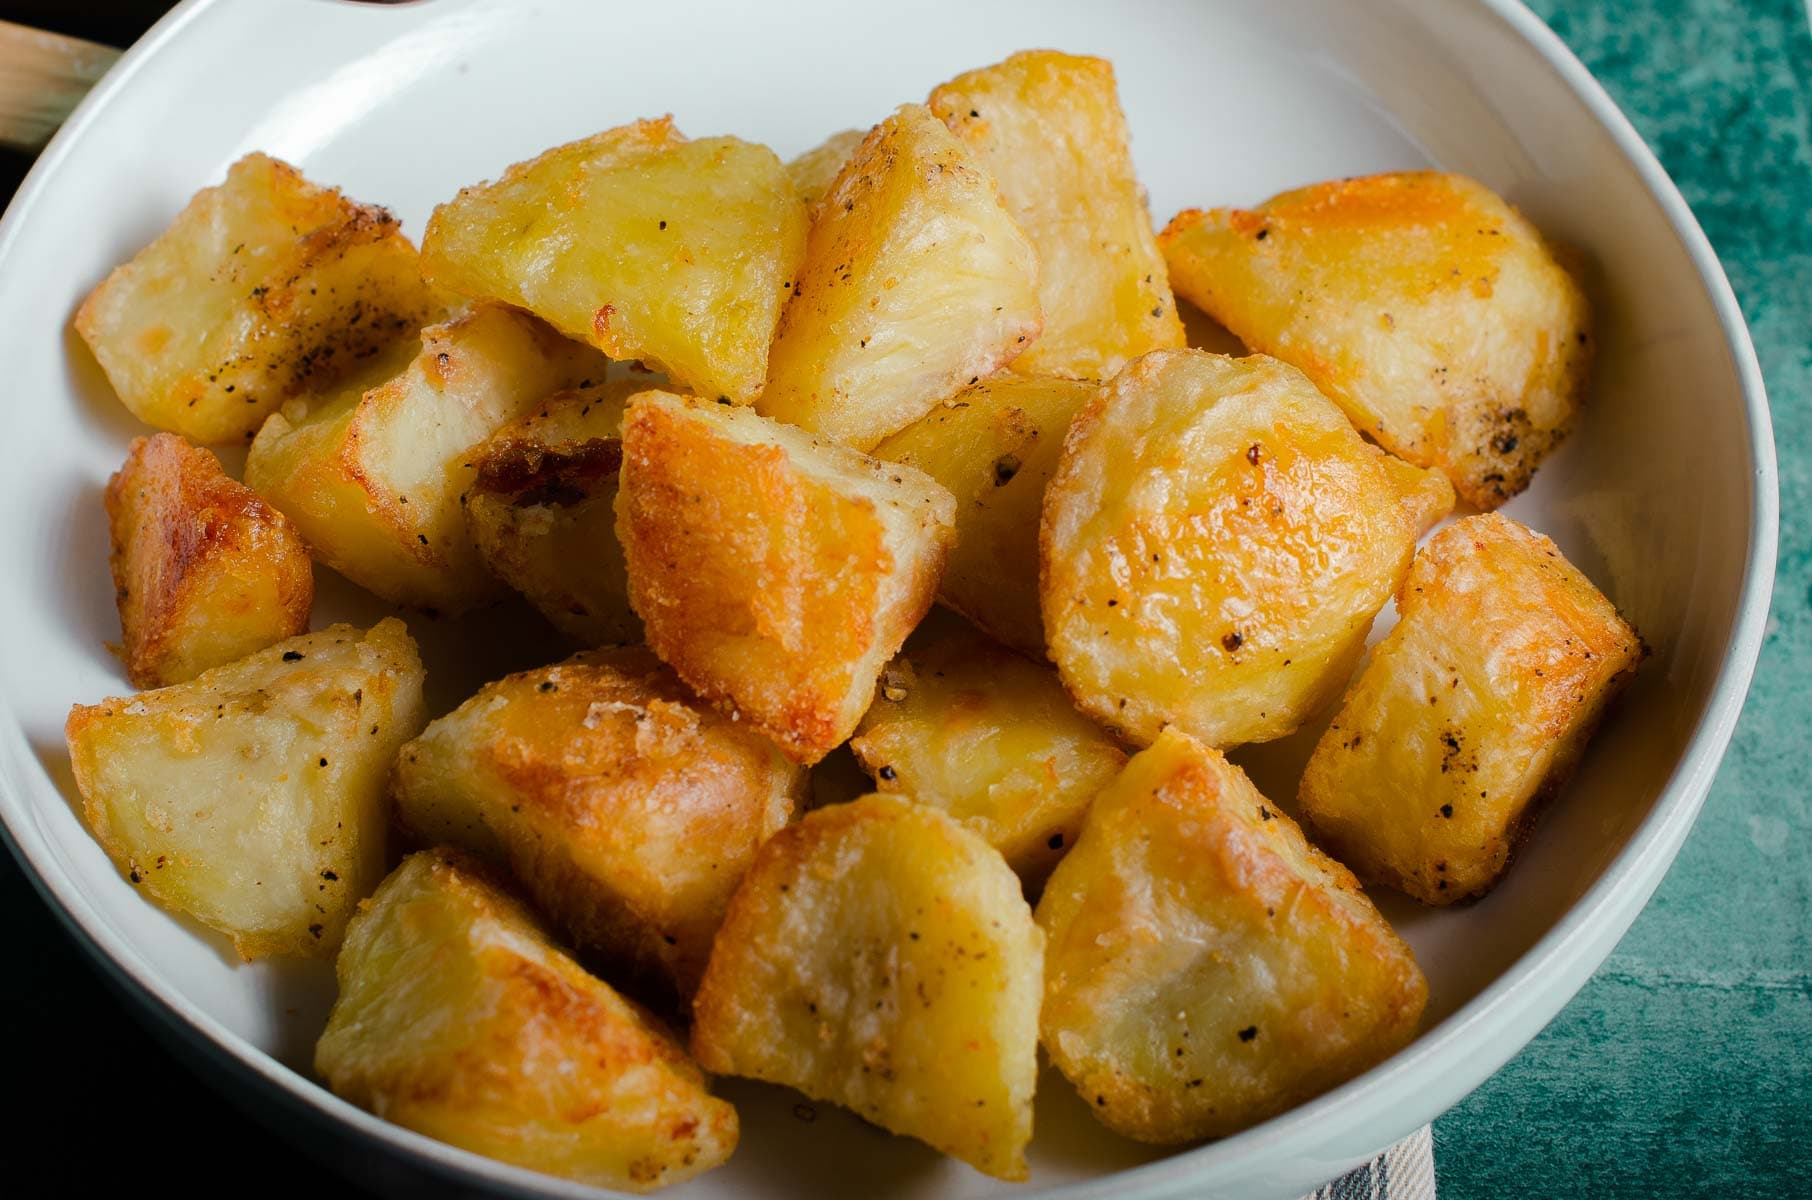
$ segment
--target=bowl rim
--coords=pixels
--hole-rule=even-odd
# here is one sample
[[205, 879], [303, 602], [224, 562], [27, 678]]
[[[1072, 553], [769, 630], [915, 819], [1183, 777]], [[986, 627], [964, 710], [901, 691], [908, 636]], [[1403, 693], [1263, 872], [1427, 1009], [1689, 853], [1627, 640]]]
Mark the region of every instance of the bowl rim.
[[[1742, 395], [1750, 462], [1749, 535], [1737, 611], [1711, 693], [1675, 767], [1626, 845], [1553, 927], [1469, 1002], [1390, 1059], [1327, 1093], [1243, 1132], [1102, 1178], [1021, 1193], [1044, 1200], [1083, 1200], [1107, 1185], [1126, 1198], [1171, 1194], [1176, 1187], [1234, 1180], [1240, 1165], [1281, 1150], [1308, 1153], [1343, 1133], [1349, 1141], [1378, 1120], [1384, 1093], [1414, 1077], [1437, 1080], [1441, 1062], [1473, 1064], [1458, 1087], [1448, 1082], [1397, 1098], [1416, 1111], [1408, 1124], [1398, 1107], [1396, 1138], [1440, 1114], [1491, 1075], [1569, 1002], [1626, 931], [1663, 877], [1696, 819], [1735, 729], [1761, 649], [1774, 581], [1779, 515], [1777, 464], [1765, 384], [1744, 316], [1715, 251], [1677, 187], [1625, 115], [1561, 38], [1519, 0], [1461, 0], [1493, 17], [1529, 46], [1605, 131], [1665, 215], [1716, 314]], [[140, 1017], [156, 1031], [196, 1048], [237, 1082], [260, 1084], [285, 1110], [362, 1137], [373, 1148], [435, 1174], [527, 1196], [588, 1197], [618, 1194], [492, 1160], [383, 1121], [274, 1059], [164, 984], [151, 963], [101, 919], [57, 861], [24, 803], [20, 765], [35, 762], [10, 703], [0, 696], [0, 838], [52, 912], [109, 980], [137, 1002]], [[91, 124], [127, 89], [146, 62], [181, 45], [183, 33], [221, 0], [182, 0], [123, 55], [42, 151], [0, 220], [0, 279], [15, 242]]]

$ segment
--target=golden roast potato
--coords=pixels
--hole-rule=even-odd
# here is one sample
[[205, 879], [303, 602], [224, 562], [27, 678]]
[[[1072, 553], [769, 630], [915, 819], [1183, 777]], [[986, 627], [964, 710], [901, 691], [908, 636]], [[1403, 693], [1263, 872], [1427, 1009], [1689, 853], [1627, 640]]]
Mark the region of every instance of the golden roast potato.
[[851, 129], [832, 134], [824, 142], [787, 163], [787, 172], [801, 201], [810, 209], [831, 189], [843, 167], [867, 135], [867, 130]]

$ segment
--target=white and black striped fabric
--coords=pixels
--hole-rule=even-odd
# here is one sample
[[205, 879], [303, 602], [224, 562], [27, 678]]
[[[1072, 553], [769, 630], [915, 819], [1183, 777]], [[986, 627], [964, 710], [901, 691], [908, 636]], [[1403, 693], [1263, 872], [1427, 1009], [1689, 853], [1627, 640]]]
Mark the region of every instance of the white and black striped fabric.
[[1369, 1162], [1317, 1189], [1302, 1200], [1436, 1200], [1436, 1189], [1431, 1130], [1424, 1127]]

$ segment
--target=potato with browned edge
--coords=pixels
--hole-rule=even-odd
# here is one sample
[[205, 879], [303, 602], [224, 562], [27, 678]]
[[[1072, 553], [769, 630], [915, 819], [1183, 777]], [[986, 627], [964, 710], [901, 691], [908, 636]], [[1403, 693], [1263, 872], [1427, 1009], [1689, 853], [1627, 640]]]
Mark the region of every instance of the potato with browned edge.
[[345, 624], [289, 639], [172, 687], [72, 708], [65, 729], [87, 826], [122, 874], [154, 900], [228, 936], [242, 957], [332, 954], [354, 906], [376, 886], [384, 867], [388, 774], [398, 746], [423, 728], [422, 669], [414, 644], [400, 620], [386, 619], [365, 633]]
[[1118, 772], [1127, 757], [1107, 732], [1076, 709], [1049, 665], [1031, 661], [999, 645], [950, 613], [933, 613], [883, 672], [879, 690], [849, 746], [883, 793], [895, 793], [952, 814], [998, 849], [1029, 887], [1037, 888], [1074, 840], [1090, 801]]
[[1130, 360], [1153, 349], [1183, 347], [1185, 339], [1143, 191], [1131, 161], [1127, 126], [1119, 105], [1113, 65], [1105, 59], [1037, 49], [1016, 53], [1002, 62], [961, 75], [933, 91], [927, 103], [995, 176], [1009, 210], [1031, 240], [1040, 262], [1039, 296], [1045, 319], [1041, 338], [1011, 364], [1014, 371], [1105, 380]]
[[1041, 1037], [1050, 1057], [1106, 1126], [1141, 1141], [1170, 1144], [1230, 1134], [1292, 1107], [1362, 1072], [1409, 1042], [1423, 1010], [1428, 987], [1410, 951], [1360, 890], [1350, 872], [1308, 844], [1294, 822], [1265, 799], [1237, 767], [1184, 733], [1169, 729], [1134, 759], [1092, 806], [1076, 846], [1053, 873], [1037, 909], [1037, 920], [1048, 938]]
[[591, 646], [640, 642], [641, 626], [628, 601], [626, 563], [615, 530], [614, 506], [621, 460], [621, 422], [628, 398], [648, 385], [628, 377], [571, 389], [547, 398], [529, 414], [501, 428], [473, 450], [468, 460], [476, 473], [464, 502], [467, 531], [488, 570], [525, 596], [552, 624], [577, 641]]
[[770, 736], [796, 763], [815, 763], [849, 736], [868, 705], [881, 669], [931, 605], [951, 538], [954, 502], [944, 488], [911, 467], [884, 463], [750, 411], [652, 390], [634, 398], [626, 415], [617, 526], [627, 559], [631, 602], [644, 624], [648, 643], [694, 690]]
[[1582, 289], [1529, 221], [1485, 186], [1464, 176], [1420, 170], [1329, 182], [1283, 193], [1250, 210], [1184, 211], [1160, 235], [1175, 290], [1223, 324], [1254, 351], [1270, 354], [1305, 371], [1366, 435], [1412, 463], [1442, 470], [1465, 501], [1490, 510], [1524, 489], [1539, 463], [1568, 433], [1583, 399], [1592, 353], [1589, 308]]
[[134, 687], [149, 688], [178, 683], [306, 630], [313, 599], [313, 570], [307, 547], [291, 522], [250, 490], [225, 474], [216, 456], [172, 433], [133, 440], [125, 463], [112, 477], [104, 495], [111, 540], [110, 564], [123, 634], [121, 654]]
[[469, 454], [477, 444], [557, 390], [603, 375], [607, 363], [596, 352], [562, 337], [529, 314], [495, 305], [482, 305], [389, 350], [341, 389], [284, 407], [263, 425], [247, 459], [246, 482], [295, 522], [320, 560], [390, 602], [444, 612], [465, 610], [502, 594], [500, 585], [485, 568], [468, 532], [461, 501], [476, 477]]
[[956, 541], [940, 584], [939, 599], [1008, 646], [1041, 661], [1046, 658], [1046, 637], [1039, 605], [1039, 528], [1045, 488], [1056, 470], [1069, 424], [1098, 388], [1091, 382], [1003, 373], [961, 391], [874, 448], [877, 457], [914, 466], [938, 481], [956, 497]]
[[808, 218], [779, 159], [768, 148], [727, 137], [688, 140], [665, 117], [622, 126], [548, 151], [508, 169], [499, 180], [469, 187], [435, 210], [423, 239], [422, 270], [431, 281], [460, 294], [519, 305], [615, 359], [641, 359], [697, 393], [747, 404], [761, 390], [781, 305], [798, 276]]
[[1418, 532], [1453, 503], [1451, 489], [1433, 473], [1398, 470], [1362, 438], [1300, 371], [1262, 355], [1239, 359], [1188, 350], [1153, 352], [1130, 364], [1077, 416], [1045, 498], [1041, 536], [1042, 608], [1051, 656], [1080, 707], [1142, 745], [1172, 724], [1219, 748], [1285, 736], [1339, 693], [1362, 653], [1371, 623], [1409, 568]]
[[262, 154], [250, 154], [230, 166], [224, 183], [198, 192], [164, 233], [95, 289], [78, 311], [74, 323], [128, 410], [151, 425], [209, 444], [250, 438], [269, 413], [294, 396], [330, 385], [372, 352], [434, 318], [442, 306], [420, 279], [416, 252], [389, 211], [349, 200], [338, 191], [309, 183], [295, 168]]
[[728, 719], [696, 700], [673, 673], [643, 646], [586, 652], [556, 665], [513, 675], [487, 686], [400, 750], [393, 779], [398, 826], [420, 845], [453, 844], [508, 866], [539, 906], [576, 944], [598, 949], [642, 976], [663, 979], [682, 998], [694, 991], [731, 895], [760, 844], [789, 822], [804, 792], [805, 774], [749, 725]]
[[701, 1066], [712, 1072], [747, 1076], [796, 1088], [813, 1098], [838, 1103], [892, 1132], [914, 1136], [998, 1179], [1023, 1180], [1031, 1131], [1043, 941], [1013, 874], [984, 840], [944, 813], [894, 797], [871, 796], [816, 811], [766, 843], [733, 900], [696, 1001], [691, 1044]]
[[815, 208], [807, 246], [769, 356], [767, 384], [756, 404], [762, 413], [864, 450], [923, 415], [942, 399], [1009, 363], [1035, 341], [1041, 329], [1036, 252], [1006, 208], [993, 178], [972, 152], [924, 107], [908, 104], [869, 132]]
[[811, 210], [824, 195], [830, 191], [843, 167], [867, 135], [867, 130], [850, 129], [833, 133], [824, 142], [787, 162], [787, 170], [801, 201]]
[[315, 1068], [335, 1093], [391, 1122], [468, 1151], [591, 1186], [645, 1192], [687, 1179], [722, 1164], [735, 1148], [739, 1131], [735, 1109], [714, 1096], [676, 1038], [657, 1018], [585, 971], [549, 939], [534, 916], [473, 859], [437, 849], [407, 857], [354, 918], [336, 965], [340, 993], [315, 1051]]
[[1434, 535], [1397, 592], [1399, 622], [1377, 648], [1318, 743], [1300, 782], [1302, 818], [1318, 839], [1367, 881], [1388, 884], [1432, 905], [1482, 895], [1500, 879], [1542, 803], [1562, 786], [1611, 700], [1635, 672], [1646, 650], [1638, 634], [1591, 582], [1562, 556], [1552, 540], [1500, 515], [1481, 515], [1459, 521]]

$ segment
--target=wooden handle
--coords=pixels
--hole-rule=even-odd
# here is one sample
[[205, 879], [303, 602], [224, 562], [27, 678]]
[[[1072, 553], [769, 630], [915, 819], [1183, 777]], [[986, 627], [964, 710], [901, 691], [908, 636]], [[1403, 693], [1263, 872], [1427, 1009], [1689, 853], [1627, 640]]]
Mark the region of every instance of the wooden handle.
[[0, 20], [0, 144], [33, 151], [43, 145], [81, 99], [119, 57], [122, 51], [92, 42], [51, 33]]

